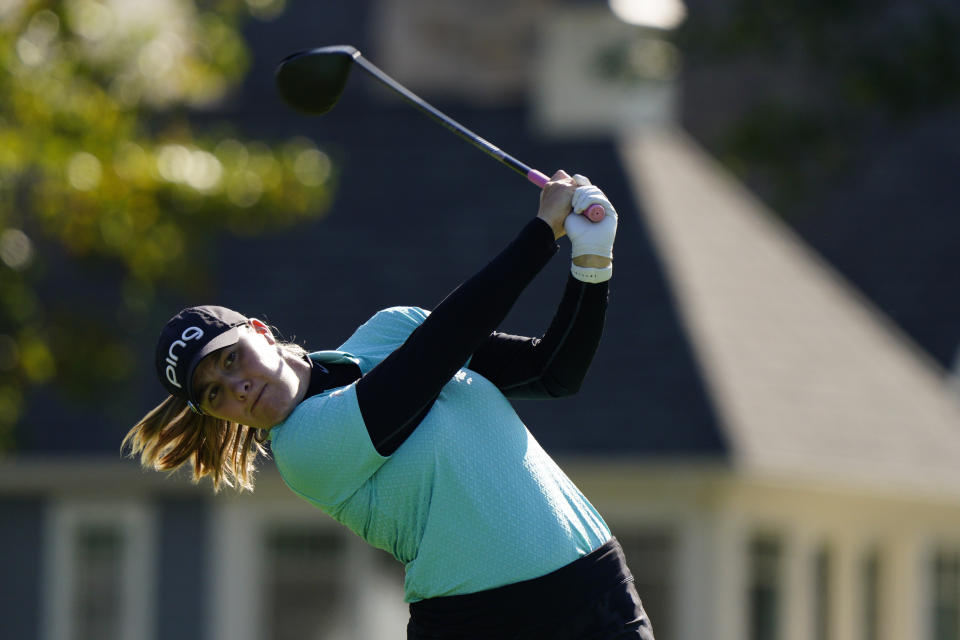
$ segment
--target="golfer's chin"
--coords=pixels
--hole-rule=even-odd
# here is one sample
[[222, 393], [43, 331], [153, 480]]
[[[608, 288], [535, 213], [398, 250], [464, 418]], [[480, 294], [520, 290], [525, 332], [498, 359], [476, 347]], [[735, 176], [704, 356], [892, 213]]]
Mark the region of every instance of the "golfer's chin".
[[278, 402], [261, 402], [264, 406], [258, 407], [259, 410], [251, 421], [256, 424], [247, 425], [255, 428], [269, 430], [282, 423], [289, 417], [296, 405], [293, 399], [284, 399]]

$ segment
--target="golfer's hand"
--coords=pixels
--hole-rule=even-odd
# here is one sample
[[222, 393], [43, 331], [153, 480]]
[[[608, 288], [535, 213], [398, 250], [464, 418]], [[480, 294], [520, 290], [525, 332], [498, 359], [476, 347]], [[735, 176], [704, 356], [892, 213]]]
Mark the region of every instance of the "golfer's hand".
[[540, 194], [540, 204], [537, 217], [548, 223], [553, 231], [556, 240], [565, 235], [564, 221], [572, 209], [572, 199], [577, 186], [573, 178], [561, 169], [555, 173], [547, 183]]
[[[612, 249], [617, 229], [618, 218], [616, 210], [602, 191], [591, 183], [585, 176], [576, 175], [572, 177], [577, 186], [572, 201], [573, 213], [566, 218], [564, 224], [566, 232], [571, 241], [573, 261], [574, 265], [593, 268], [605, 268], [611, 264], [613, 255]], [[595, 205], [601, 205], [606, 216], [598, 222], [592, 222], [580, 214]]]

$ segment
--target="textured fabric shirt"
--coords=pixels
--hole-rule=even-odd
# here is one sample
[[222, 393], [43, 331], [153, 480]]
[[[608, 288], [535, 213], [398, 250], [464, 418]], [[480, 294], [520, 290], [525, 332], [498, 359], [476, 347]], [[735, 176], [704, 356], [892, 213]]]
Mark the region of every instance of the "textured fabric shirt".
[[[285, 422], [271, 430], [271, 449], [283, 479], [292, 490], [352, 530], [370, 544], [393, 554], [406, 568], [406, 601], [476, 592], [544, 575], [593, 551], [611, 538], [604, 520], [530, 434], [504, 395], [494, 385], [465, 365], [448, 381], [418, 426], [389, 458], [376, 452], [359, 409], [355, 383], [308, 398], [295, 409]], [[337, 351], [315, 352], [310, 358], [322, 362], [353, 361], [365, 374], [399, 347], [428, 316], [426, 310], [399, 306], [378, 313], [355, 332]]]

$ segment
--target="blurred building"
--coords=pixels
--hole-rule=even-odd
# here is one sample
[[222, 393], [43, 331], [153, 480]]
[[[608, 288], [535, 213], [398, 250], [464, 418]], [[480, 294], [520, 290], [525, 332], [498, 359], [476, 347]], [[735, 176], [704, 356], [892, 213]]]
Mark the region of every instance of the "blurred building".
[[[606, 337], [582, 393], [564, 401], [517, 404], [530, 429], [604, 515], [623, 545], [659, 640], [825, 640], [960, 639], [960, 407], [942, 367], [713, 161], [676, 121], [682, 98], [679, 54], [660, 31], [638, 31], [614, 19], [603, 2], [384, 0], [378, 2], [291, 6], [279, 19], [249, 28], [255, 59], [249, 82], [220, 112], [258, 135], [307, 134], [327, 149], [339, 167], [340, 190], [329, 217], [285, 237], [223, 239], [216, 301], [265, 318], [314, 349], [334, 347], [376, 309], [396, 304], [432, 306], [506, 242], [537, 204], [533, 188], [356, 74], [337, 108], [320, 120], [294, 116], [273, 95], [273, 64], [292, 50], [334, 43], [353, 43], [389, 73], [503, 149], [548, 173], [559, 166], [594, 177], [618, 206], [621, 220]], [[21, 456], [0, 462], [0, 555], [4, 576], [0, 612], [6, 638], [126, 640], [383, 639], [406, 637], [401, 567], [289, 493], [267, 462], [254, 495], [211, 495], [207, 487], [142, 471], [116, 452], [127, 425], [104, 424], [93, 415], [66, 416], [53, 399], [49, 409], [35, 411], [36, 444]], [[561, 291], [567, 264], [558, 256], [512, 311], [504, 330], [521, 333], [541, 332]], [[144, 331], [144, 409], [161, 399], [148, 365], [156, 328]], [[77, 431], [98, 432], [115, 446], [83, 446]], [[80, 443], [67, 452], [55, 443], [73, 437]], [[157, 326], [177, 309], [157, 310]]]

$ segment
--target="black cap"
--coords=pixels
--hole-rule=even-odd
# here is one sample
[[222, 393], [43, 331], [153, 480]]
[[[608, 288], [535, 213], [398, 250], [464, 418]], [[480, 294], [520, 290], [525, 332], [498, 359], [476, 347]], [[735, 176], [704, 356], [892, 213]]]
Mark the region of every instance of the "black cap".
[[247, 324], [248, 318], [230, 309], [219, 306], [204, 305], [185, 309], [169, 320], [162, 330], [156, 349], [156, 369], [161, 382], [170, 394], [185, 399], [195, 412], [201, 413], [199, 400], [195, 396], [192, 383], [195, 368], [204, 357], [214, 351], [238, 343], [241, 326]]

